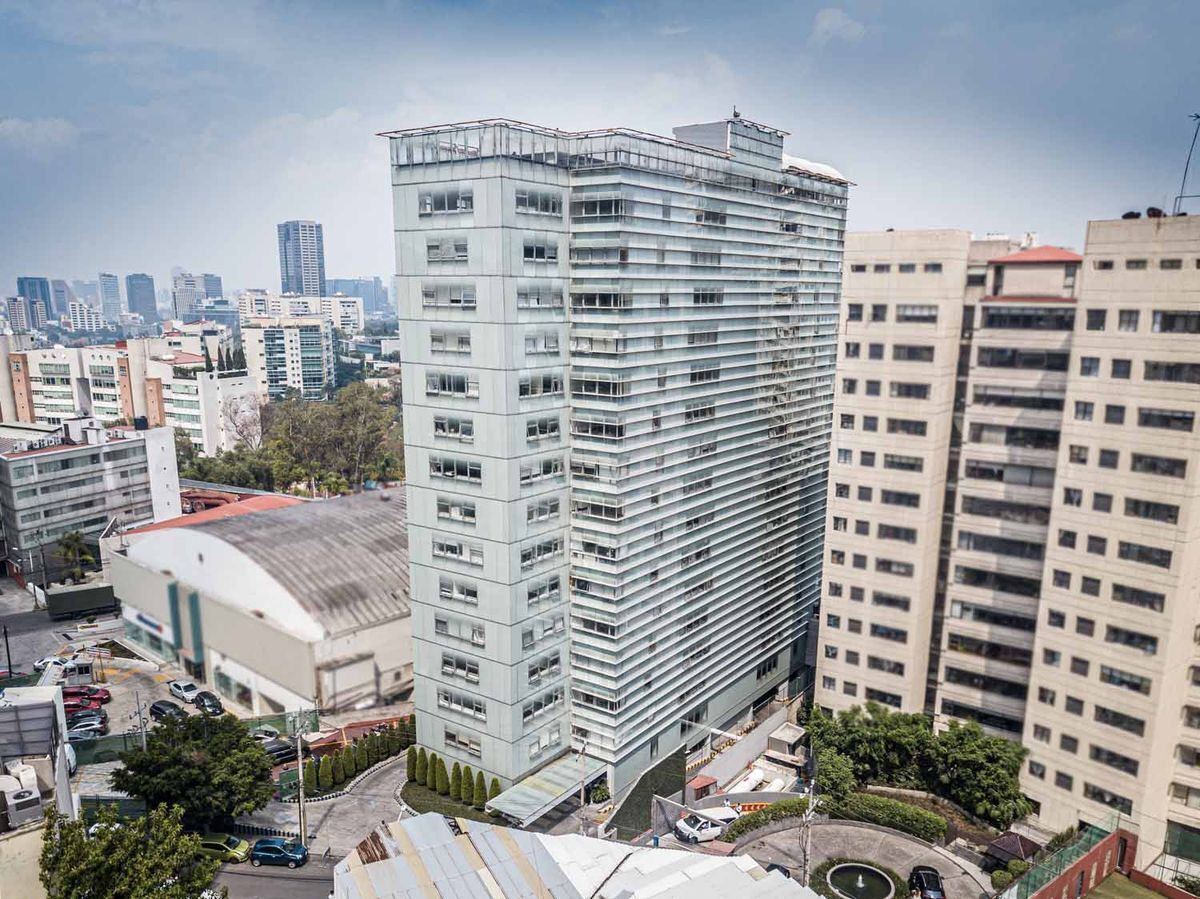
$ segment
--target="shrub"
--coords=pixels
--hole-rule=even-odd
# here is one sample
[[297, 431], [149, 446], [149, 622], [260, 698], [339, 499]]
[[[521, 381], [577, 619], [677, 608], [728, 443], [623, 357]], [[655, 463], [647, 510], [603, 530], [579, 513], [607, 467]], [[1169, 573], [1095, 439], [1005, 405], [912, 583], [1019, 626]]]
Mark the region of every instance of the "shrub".
[[306, 794], [311, 795], [316, 792], [318, 776], [316, 763], [311, 758], [304, 764], [303, 775], [303, 783]]
[[331, 789], [333, 785], [333, 767], [331, 757], [327, 755], [321, 758], [318, 770], [318, 782], [319, 788], [323, 791]]
[[1013, 881], [1013, 875], [1006, 870], [1002, 869], [993, 870], [990, 876], [993, 889], [998, 890], [1002, 890], [1008, 887]]
[[907, 895], [908, 887], [906, 883], [897, 872], [877, 862], [845, 857], [835, 857], [826, 860], [814, 868], [810, 876], [810, 885], [813, 890], [826, 899], [844, 899], [833, 890], [828, 880], [828, 872], [840, 864], [862, 864], [867, 865], [881, 872], [892, 881], [895, 898]]
[[369, 760], [365, 743], [361, 740], [356, 740], [353, 745], [356, 758], [356, 767], [359, 772], [365, 771], [369, 766]]
[[1065, 847], [1073, 842], [1076, 836], [1076, 831], [1074, 827], [1070, 827], [1054, 835], [1045, 845], [1044, 850], [1047, 854], [1051, 854]]
[[341, 752], [342, 762], [347, 780], [353, 779], [358, 772], [356, 755], [349, 746], [344, 746]]
[[497, 777], [492, 777], [489, 788], [488, 797], [489, 801], [499, 796], [502, 791], [500, 783]]
[[422, 786], [426, 785], [428, 765], [428, 758], [425, 748], [421, 747], [418, 752], [415, 770], [415, 779], [418, 784]]
[[932, 843], [944, 841], [948, 824], [943, 817], [927, 810], [893, 799], [866, 793], [851, 794], [843, 803], [829, 809], [832, 816], [890, 827]]
[[460, 763], [456, 761], [453, 765], [450, 775], [449, 795], [453, 800], [458, 800], [461, 794], [462, 776], [462, 769]]
[[734, 842], [741, 836], [779, 820], [801, 817], [807, 810], [807, 799], [788, 799], [774, 803], [759, 811], [743, 815], [734, 821], [722, 834], [719, 839], [725, 842]]
[[852, 760], [834, 748], [821, 748], [817, 754], [817, 779], [822, 795], [826, 801], [835, 805], [842, 803], [858, 788]]
[[487, 796], [485, 779], [482, 771], [477, 771], [474, 787], [473, 803], [476, 808], [482, 810], [486, 804]]
[[474, 795], [474, 772], [470, 766], [464, 766], [461, 787], [461, 791], [458, 797], [461, 802], [469, 805], [473, 803]]
[[411, 745], [407, 748], [406, 763], [406, 776], [408, 781], [417, 781], [416, 773], [417, 767], [417, 747]]
[[387, 733], [389, 752], [390, 757], [399, 754], [402, 750], [402, 742], [398, 725], [394, 724], [389, 729]]
[[590, 794], [590, 801], [594, 803], [602, 803], [608, 801], [612, 797], [606, 782], [599, 782], [592, 790]]
[[332, 771], [333, 785], [340, 786], [345, 782], [346, 778], [342, 758], [342, 753], [336, 752], [332, 754]]
[[1012, 874], [1014, 879], [1019, 877], [1028, 871], [1031, 866], [1029, 862], [1021, 859], [1011, 859], [1006, 866], [1008, 873]]
[[438, 793], [443, 796], [449, 796], [450, 782], [444, 758], [439, 758], [436, 775], [436, 788]]
[[430, 752], [428, 759], [428, 763], [426, 769], [426, 778], [423, 785], [432, 790], [436, 790], [438, 757], [436, 753]]
[[1189, 893], [1200, 896], [1200, 877], [1191, 876], [1184, 874], [1176, 874], [1173, 879], [1172, 883]]

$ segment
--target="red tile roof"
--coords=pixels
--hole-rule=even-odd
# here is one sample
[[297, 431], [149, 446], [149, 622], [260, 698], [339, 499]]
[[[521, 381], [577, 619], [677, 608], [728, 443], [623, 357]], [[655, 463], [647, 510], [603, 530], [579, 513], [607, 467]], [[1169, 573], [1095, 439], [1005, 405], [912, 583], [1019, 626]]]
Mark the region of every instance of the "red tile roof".
[[989, 260], [989, 264], [1037, 264], [1081, 262], [1082, 256], [1064, 248], [1051, 246], [1042, 246], [1032, 248]]
[[138, 534], [163, 529], [186, 527], [261, 511], [266, 511], [296, 505], [303, 502], [300, 498], [272, 495], [256, 495], [243, 500], [218, 506], [199, 512], [180, 516], [128, 531], [127, 534]]

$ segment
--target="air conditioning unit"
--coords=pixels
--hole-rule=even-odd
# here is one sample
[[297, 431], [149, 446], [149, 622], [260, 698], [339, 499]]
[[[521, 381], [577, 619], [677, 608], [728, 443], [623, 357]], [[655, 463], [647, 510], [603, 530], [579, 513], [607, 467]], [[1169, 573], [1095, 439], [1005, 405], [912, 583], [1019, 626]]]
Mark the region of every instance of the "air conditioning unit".
[[41, 820], [43, 816], [41, 796], [36, 789], [32, 790], [23, 789], [4, 793], [10, 829], [15, 828], [23, 825]]

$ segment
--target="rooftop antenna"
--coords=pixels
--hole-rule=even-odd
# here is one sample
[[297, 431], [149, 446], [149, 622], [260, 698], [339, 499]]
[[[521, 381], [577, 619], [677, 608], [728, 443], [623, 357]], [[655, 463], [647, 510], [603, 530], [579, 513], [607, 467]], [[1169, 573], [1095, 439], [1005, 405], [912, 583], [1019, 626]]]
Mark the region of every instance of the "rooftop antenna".
[[[741, 114], [737, 110], [734, 104], [732, 115], [733, 119], [741, 119]], [[1190, 155], [1189, 158], [1190, 160]]]
[[1188, 198], [1194, 198], [1200, 196], [1200, 194], [1189, 195], [1185, 194], [1186, 186], [1186, 182], [1192, 158], [1197, 141], [1197, 137], [1200, 136], [1200, 113], [1193, 113], [1188, 117], [1196, 122], [1196, 126], [1185, 164], [1181, 185], [1180, 192], [1175, 199], [1173, 210], [1173, 215], [1179, 215], [1181, 211], [1182, 200]]

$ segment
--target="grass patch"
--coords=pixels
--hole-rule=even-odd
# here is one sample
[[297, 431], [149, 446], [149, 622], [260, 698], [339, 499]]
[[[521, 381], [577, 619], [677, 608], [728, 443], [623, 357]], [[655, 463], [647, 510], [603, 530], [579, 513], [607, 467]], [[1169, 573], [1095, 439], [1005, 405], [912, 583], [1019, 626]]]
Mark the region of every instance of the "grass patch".
[[1088, 896], [1094, 896], [1098, 899], [1153, 899], [1158, 895], [1147, 888], [1134, 883], [1124, 876], [1114, 872], [1106, 878], [1089, 892]]
[[453, 817], [458, 817], [485, 823], [496, 823], [496, 819], [485, 812], [438, 793], [409, 780], [401, 789], [401, 796], [406, 804], [419, 813], [432, 812]]
[[908, 887], [906, 881], [895, 871], [879, 863], [862, 859], [841, 857], [834, 857], [826, 860], [814, 868], [810, 874], [809, 885], [817, 893], [826, 899], [843, 899], [833, 889], [827, 878], [829, 871], [840, 864], [859, 864], [871, 867], [879, 871], [885, 875], [892, 881], [895, 891], [893, 899], [898, 899], [908, 894]]

